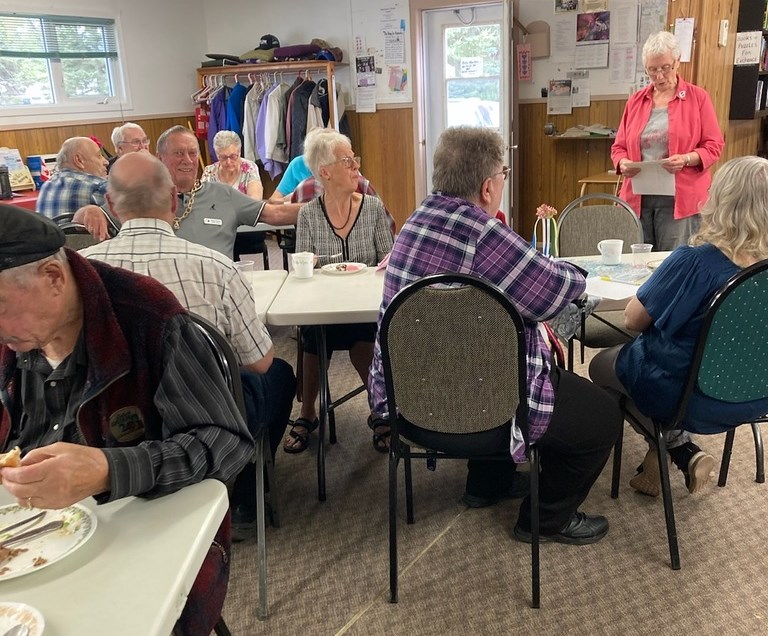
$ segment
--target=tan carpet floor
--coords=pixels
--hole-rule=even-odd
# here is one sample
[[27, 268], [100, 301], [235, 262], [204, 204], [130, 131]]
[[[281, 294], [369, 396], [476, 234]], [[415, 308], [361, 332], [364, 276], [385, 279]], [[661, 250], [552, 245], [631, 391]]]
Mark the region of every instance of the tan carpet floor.
[[[530, 547], [511, 538], [520, 501], [506, 501], [488, 509], [472, 510], [460, 503], [467, 469], [462, 461], [440, 461], [435, 472], [428, 471], [423, 462], [414, 464], [415, 525], [406, 526], [400, 470], [399, 556], [400, 596], [398, 605], [388, 603], [387, 457], [372, 450], [365, 396], [357, 396], [337, 412], [338, 444], [327, 446], [328, 501], [320, 503], [317, 498], [316, 463], [317, 434], [307, 452], [294, 456], [278, 451], [276, 469], [283, 526], [266, 530], [270, 616], [263, 622], [256, 618], [258, 593], [255, 539], [234, 546], [232, 573], [224, 616], [233, 634], [333, 635], [447, 634], [663, 634], [768, 634], [768, 597], [765, 548], [768, 531], [762, 524], [768, 513], [768, 484], [754, 483], [754, 447], [748, 426], [738, 430], [728, 485], [724, 489], [713, 485], [695, 496], [689, 495], [678, 470], [671, 476], [683, 567], [679, 572], [670, 570], [661, 500], [636, 494], [627, 483], [645, 452], [644, 442], [627, 427], [623, 455], [623, 474], [619, 499], [610, 500], [610, 461], [582, 508], [608, 517], [612, 526], [607, 537], [596, 545], [579, 547], [547, 544], [542, 546], [542, 608], [530, 609]], [[334, 396], [355, 385], [355, 374], [344, 352], [335, 354], [331, 370], [331, 385]], [[288, 329], [273, 333], [279, 355], [295, 364], [295, 344]], [[700, 444], [719, 459], [724, 435], [698, 439]]]

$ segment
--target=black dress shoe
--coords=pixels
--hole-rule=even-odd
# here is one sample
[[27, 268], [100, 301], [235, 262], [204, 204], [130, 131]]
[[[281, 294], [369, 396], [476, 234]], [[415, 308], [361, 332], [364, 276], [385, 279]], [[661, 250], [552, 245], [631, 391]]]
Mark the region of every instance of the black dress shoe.
[[[574, 545], [585, 545], [595, 543], [601, 539], [607, 534], [609, 527], [608, 521], [604, 516], [598, 515], [590, 516], [583, 512], [576, 511], [566, 526], [559, 533], [545, 535], [540, 533], [540, 542], [553, 542]], [[531, 532], [516, 525], [514, 529], [514, 535], [517, 540], [527, 543], [533, 542]]]
[[503, 499], [520, 499], [526, 497], [530, 491], [530, 477], [528, 472], [514, 472], [511, 485], [505, 490], [491, 497], [486, 497], [475, 495], [465, 492], [461, 499], [461, 501], [471, 508], [481, 508], [494, 505]]

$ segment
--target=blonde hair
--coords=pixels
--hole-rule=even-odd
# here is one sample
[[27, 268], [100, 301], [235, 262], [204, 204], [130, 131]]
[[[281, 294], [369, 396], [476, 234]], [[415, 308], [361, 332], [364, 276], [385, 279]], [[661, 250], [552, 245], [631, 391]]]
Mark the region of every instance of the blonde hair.
[[747, 260], [758, 261], [768, 258], [768, 160], [755, 156], [743, 156], [728, 161], [718, 170], [713, 179], [708, 199], [701, 209], [701, 228], [690, 240], [690, 245], [713, 244], [734, 262]]

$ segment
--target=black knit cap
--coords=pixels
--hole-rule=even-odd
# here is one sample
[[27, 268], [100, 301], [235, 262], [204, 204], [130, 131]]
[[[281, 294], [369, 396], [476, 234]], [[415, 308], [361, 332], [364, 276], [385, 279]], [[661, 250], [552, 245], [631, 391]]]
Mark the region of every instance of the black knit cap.
[[13, 268], [43, 259], [57, 252], [65, 243], [65, 236], [62, 230], [51, 220], [41, 215], [16, 206], [0, 204], [0, 271]]

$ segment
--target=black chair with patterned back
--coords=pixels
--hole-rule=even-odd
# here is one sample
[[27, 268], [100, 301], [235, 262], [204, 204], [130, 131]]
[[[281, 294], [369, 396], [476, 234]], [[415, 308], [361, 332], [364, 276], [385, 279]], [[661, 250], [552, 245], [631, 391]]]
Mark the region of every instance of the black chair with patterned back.
[[[558, 256], [564, 257], [588, 256], [596, 253], [598, 242], [605, 239], [622, 239], [624, 252], [628, 252], [632, 243], [643, 243], [643, 233], [638, 217], [625, 201], [615, 196], [605, 193], [594, 193], [579, 197], [568, 204], [563, 210], [558, 221]], [[581, 329], [568, 343], [568, 368], [573, 369], [573, 338], [580, 342], [582, 364], [584, 359], [584, 347], [603, 348], [619, 345], [631, 340], [635, 335], [624, 327], [623, 311], [595, 311], [589, 316], [583, 316]]]
[[[387, 308], [380, 327], [380, 340], [389, 414], [399, 414], [391, 420], [391, 441], [389, 467], [390, 576], [390, 602], [398, 602], [397, 527], [397, 467], [400, 459], [404, 460], [407, 522], [413, 524], [411, 458], [426, 458], [429, 465], [439, 459], [482, 459], [510, 461], [510, 437], [513, 419], [528, 442], [525, 337], [523, 320], [509, 299], [495, 286], [474, 276], [462, 274], [437, 274], [417, 280], [400, 291]], [[539, 607], [539, 570], [538, 453], [534, 444], [526, 447], [531, 463], [532, 568], [532, 607]]]
[[[664, 424], [654, 421], [654, 429], [648, 432], [656, 445], [658, 452], [665, 517], [672, 570], [681, 568], [669, 477], [669, 467], [665, 460], [667, 451], [663, 435], [665, 429], [685, 429], [689, 403], [694, 393], [726, 403], [736, 405], [768, 398], [768, 340], [765, 336], [767, 323], [765, 308], [768, 304], [768, 259], [744, 269], [728, 281], [717, 293], [708, 306], [696, 346], [683, 393], [673, 420]], [[721, 470], [721, 485], [725, 484], [734, 430], [729, 429]], [[619, 437], [614, 453], [618, 453], [619, 461], [614, 463], [611, 497], [617, 498], [622, 437]], [[751, 423], [756, 440], [759, 472], [762, 462], [762, 440], [756, 422], [765, 421], [765, 417], [757, 417], [751, 421], [734, 423]], [[635, 419], [634, 424], [642, 425], [625, 409], [625, 418]]]

